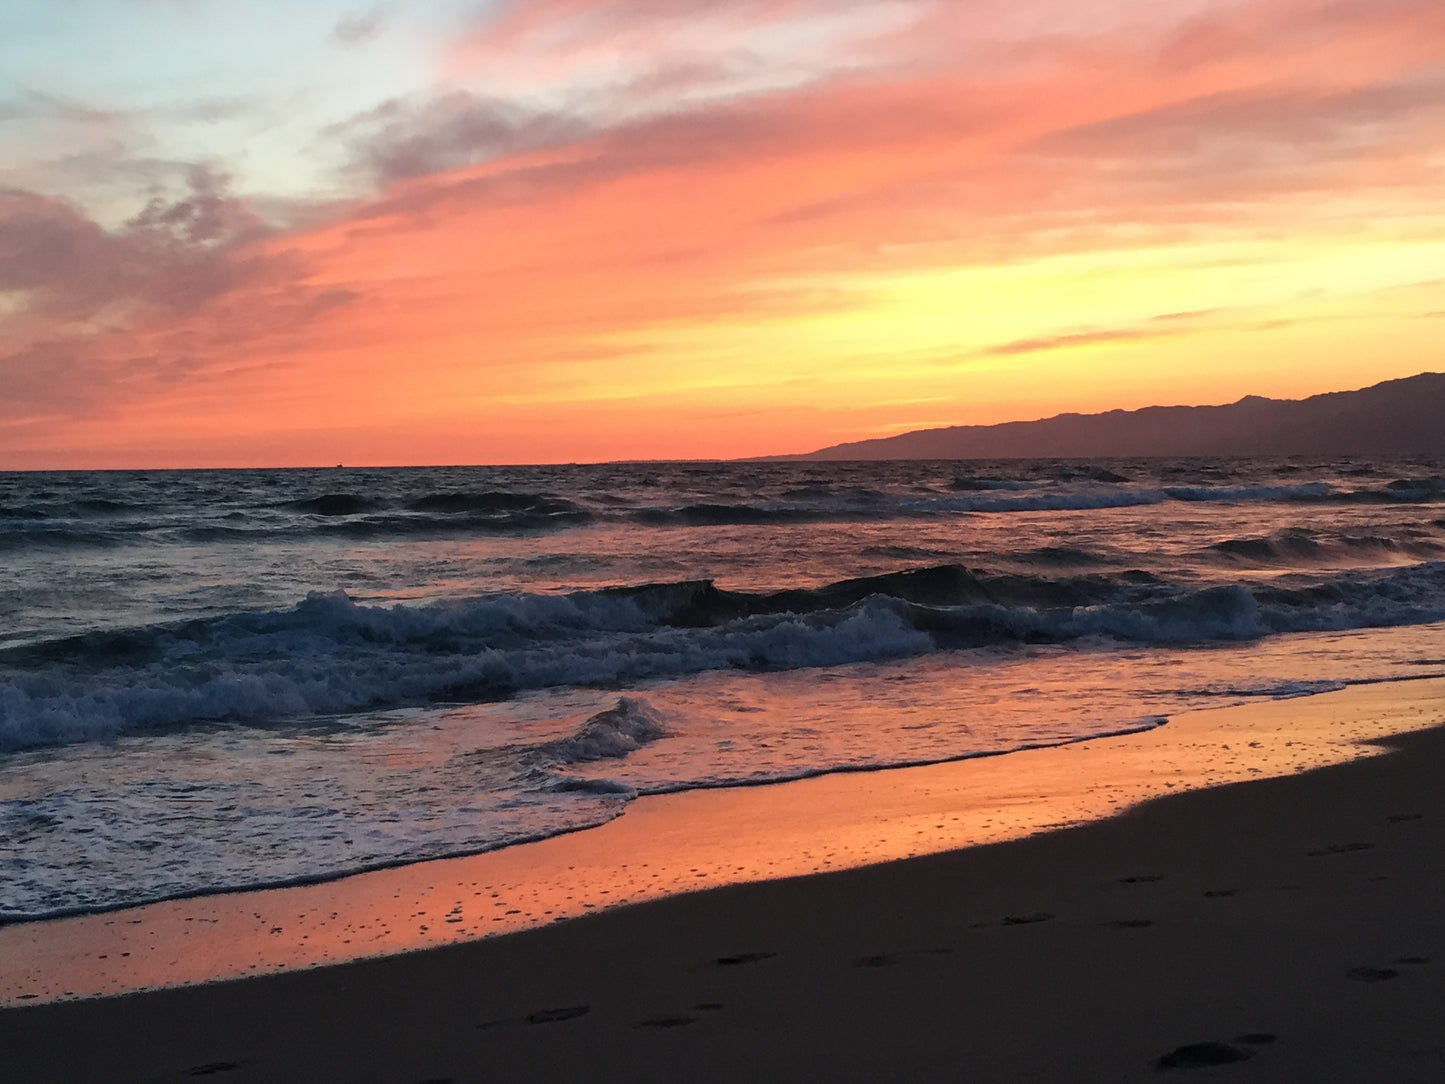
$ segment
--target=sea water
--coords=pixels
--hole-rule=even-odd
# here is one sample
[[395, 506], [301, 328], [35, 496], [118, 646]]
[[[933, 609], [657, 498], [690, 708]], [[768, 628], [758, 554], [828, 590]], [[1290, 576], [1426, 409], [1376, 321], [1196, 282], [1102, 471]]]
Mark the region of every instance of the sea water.
[[1445, 482], [1435, 461], [1211, 460], [647, 464], [586, 466], [0, 474], [0, 919], [39, 918], [206, 892], [291, 883], [523, 842], [605, 823], [637, 796], [993, 755], [1159, 726], [1177, 711], [1445, 672]]

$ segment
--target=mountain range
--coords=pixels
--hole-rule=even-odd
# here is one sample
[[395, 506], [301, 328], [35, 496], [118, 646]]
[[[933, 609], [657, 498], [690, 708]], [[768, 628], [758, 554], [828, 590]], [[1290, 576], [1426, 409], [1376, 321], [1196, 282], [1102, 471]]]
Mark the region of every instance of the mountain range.
[[916, 430], [893, 436], [840, 444], [802, 455], [779, 458], [820, 460], [1066, 458], [1165, 456], [1371, 456], [1412, 454], [1445, 455], [1445, 374], [1431, 372], [1380, 383], [1363, 389], [1321, 394], [1295, 401], [1248, 396], [1230, 404], [1209, 406], [1158, 406], [1093, 414], [1066, 413], [1040, 420]]

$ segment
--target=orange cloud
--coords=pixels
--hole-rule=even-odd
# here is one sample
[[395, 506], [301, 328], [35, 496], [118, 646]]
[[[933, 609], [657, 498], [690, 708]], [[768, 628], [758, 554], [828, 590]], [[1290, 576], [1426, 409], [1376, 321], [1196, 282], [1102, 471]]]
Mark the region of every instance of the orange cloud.
[[[292, 231], [271, 231], [205, 174], [185, 200], [158, 204], [122, 231], [106, 232], [75, 208], [29, 193], [0, 199], [0, 298], [16, 297], [0, 335], [0, 460], [86, 447], [97, 460], [149, 457], [394, 462], [753, 454], [804, 449], [886, 425], [900, 404], [931, 401], [954, 422], [1003, 420], [1007, 412], [1120, 405], [1121, 389], [1141, 398], [1311, 390], [1311, 372], [1380, 378], [1379, 362], [1344, 350], [1404, 335], [1392, 363], [1410, 367], [1426, 355], [1428, 331], [1376, 295], [1421, 281], [1443, 234], [1434, 148], [1445, 142], [1445, 11], [1436, 2], [1263, 0], [1201, 11], [1185, 23], [1111, 4], [1097, 32], [1025, 33], [1026, 16], [1064, 12], [1057, 3], [966, 6], [914, 0], [871, 39], [856, 34], [876, 5], [752, 0], [707, 5], [538, 0], [515, 4], [449, 51], [450, 70], [472, 72], [511, 55], [535, 86], [561, 86], [600, 54], [632, 60], [622, 90], [583, 107], [456, 87], [429, 101], [388, 103], [332, 130], [380, 191]], [[691, 50], [699, 19], [745, 43], [762, 27], [810, 42], [847, 39], [855, 51], [759, 86], [757, 70], [711, 69], [703, 97], [637, 110], [635, 88]], [[1278, 359], [1233, 374], [1212, 356], [1243, 333], [1271, 339]], [[1176, 375], [1123, 380], [1147, 349], [1169, 349]], [[1052, 355], [1075, 359], [1047, 382], [1070, 401], [1026, 405]], [[1218, 382], [1249, 377], [1273, 386], [1227, 387]], [[1330, 320], [1333, 338], [1308, 330]]]

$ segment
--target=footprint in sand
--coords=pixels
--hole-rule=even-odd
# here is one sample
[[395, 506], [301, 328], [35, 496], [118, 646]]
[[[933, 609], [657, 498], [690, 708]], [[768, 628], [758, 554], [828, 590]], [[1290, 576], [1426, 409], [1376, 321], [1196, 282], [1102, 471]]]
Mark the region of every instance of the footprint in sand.
[[773, 952], [762, 951], [719, 957], [714, 962], [719, 966], [736, 966], [758, 962], [774, 958], [777, 954]]
[[1417, 966], [1430, 964], [1431, 960], [1430, 956], [1416, 955], [1411, 956], [1401, 956], [1396, 959], [1395, 963], [1400, 964]]
[[1005, 916], [1002, 920], [1002, 926], [1015, 926], [1033, 924], [1049, 921], [1055, 917], [1051, 912], [1034, 912], [1018, 915]]
[[1155, 922], [1150, 919], [1141, 918], [1137, 919], [1119, 919], [1111, 920], [1100, 923], [1103, 927], [1123, 929], [1136, 929], [1152, 927]]
[[1151, 874], [1147, 875], [1138, 875], [1122, 877], [1116, 881], [1120, 884], [1132, 884], [1155, 883], [1162, 880], [1163, 876], [1159, 874]]
[[1328, 845], [1308, 852], [1308, 857], [1319, 857], [1349, 853], [1372, 849], [1374, 844], [1366, 842], [1348, 842]]
[[198, 1077], [215, 1075], [241, 1068], [248, 1063], [242, 1062], [230, 1062], [220, 1061], [218, 1062], [208, 1063], [190, 1068], [186, 1072], [186, 1076]]
[[1208, 890], [1203, 893], [1206, 898], [1228, 898], [1236, 895], [1238, 890], [1233, 888]]
[[896, 965], [899, 961], [896, 956], [885, 954], [877, 954], [860, 958], [854, 962], [854, 966], [860, 968], [878, 968]]
[[1184, 1045], [1160, 1057], [1155, 1064], [1161, 1069], [1187, 1069], [1212, 1067], [1246, 1060], [1254, 1055], [1254, 1051], [1241, 1049], [1226, 1043], [1211, 1041]]
[[640, 1022], [634, 1026], [639, 1029], [646, 1028], [669, 1029], [693, 1024], [697, 1022], [696, 1017], [684, 1016], [672, 1016], [649, 1019]]
[[1391, 980], [1398, 977], [1399, 972], [1392, 968], [1378, 968], [1366, 966], [1360, 966], [1351, 969], [1346, 973], [1346, 977], [1360, 982], [1373, 983]]
[[1387, 823], [1392, 824], [1396, 824], [1420, 820], [1425, 814], [1414, 812], [1410, 813], [1399, 813], [1391, 815], [1387, 817]]
[[586, 1014], [590, 1011], [590, 1007], [585, 1005], [542, 1010], [530, 1014], [527, 1018], [528, 1024], [541, 1024], [565, 1021], [577, 1018]]

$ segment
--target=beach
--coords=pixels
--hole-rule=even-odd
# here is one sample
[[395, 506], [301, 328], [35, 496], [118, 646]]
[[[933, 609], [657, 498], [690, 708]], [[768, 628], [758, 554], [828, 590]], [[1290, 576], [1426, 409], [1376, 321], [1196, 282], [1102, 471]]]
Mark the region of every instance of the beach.
[[1251, 1080], [1445, 1083], [1445, 372], [1438, 372], [1445, 315], [1445, 0], [1116, 0], [793, 0], [704, 4], [579, 0], [259, 4], [12, 0], [0, 6], [0, 89], [0, 1084], [662, 1082]]
[[[11, 988], [0, 1031], [12, 1080], [528, 1080], [823, 1079], [1142, 1080], [1177, 1071], [1260, 1080], [1436, 1080], [1445, 1072], [1439, 1025], [1445, 940], [1437, 917], [1445, 855], [1444, 732], [1445, 682], [1412, 681], [1185, 715], [1153, 731], [955, 764], [640, 800], [605, 827], [486, 855], [349, 878], [409, 878], [441, 900], [486, 875], [534, 878], [543, 893], [549, 866], [588, 854], [594, 865], [556, 878], [601, 912], [500, 936], [234, 981], [26, 1006]], [[277, 922], [313, 885], [0, 930], [0, 949], [13, 964], [26, 930], [59, 932], [30, 951], [83, 972], [65, 930], [153, 915], [159, 955], [190, 956], [164, 908], [243, 904], [263, 922]], [[777, 866], [704, 891], [679, 892], [682, 867], [665, 869], [660, 899], [607, 909], [597, 887], [637, 861], [721, 863], [731, 850]], [[948, 843], [950, 814], [973, 844], [924, 854]]]

